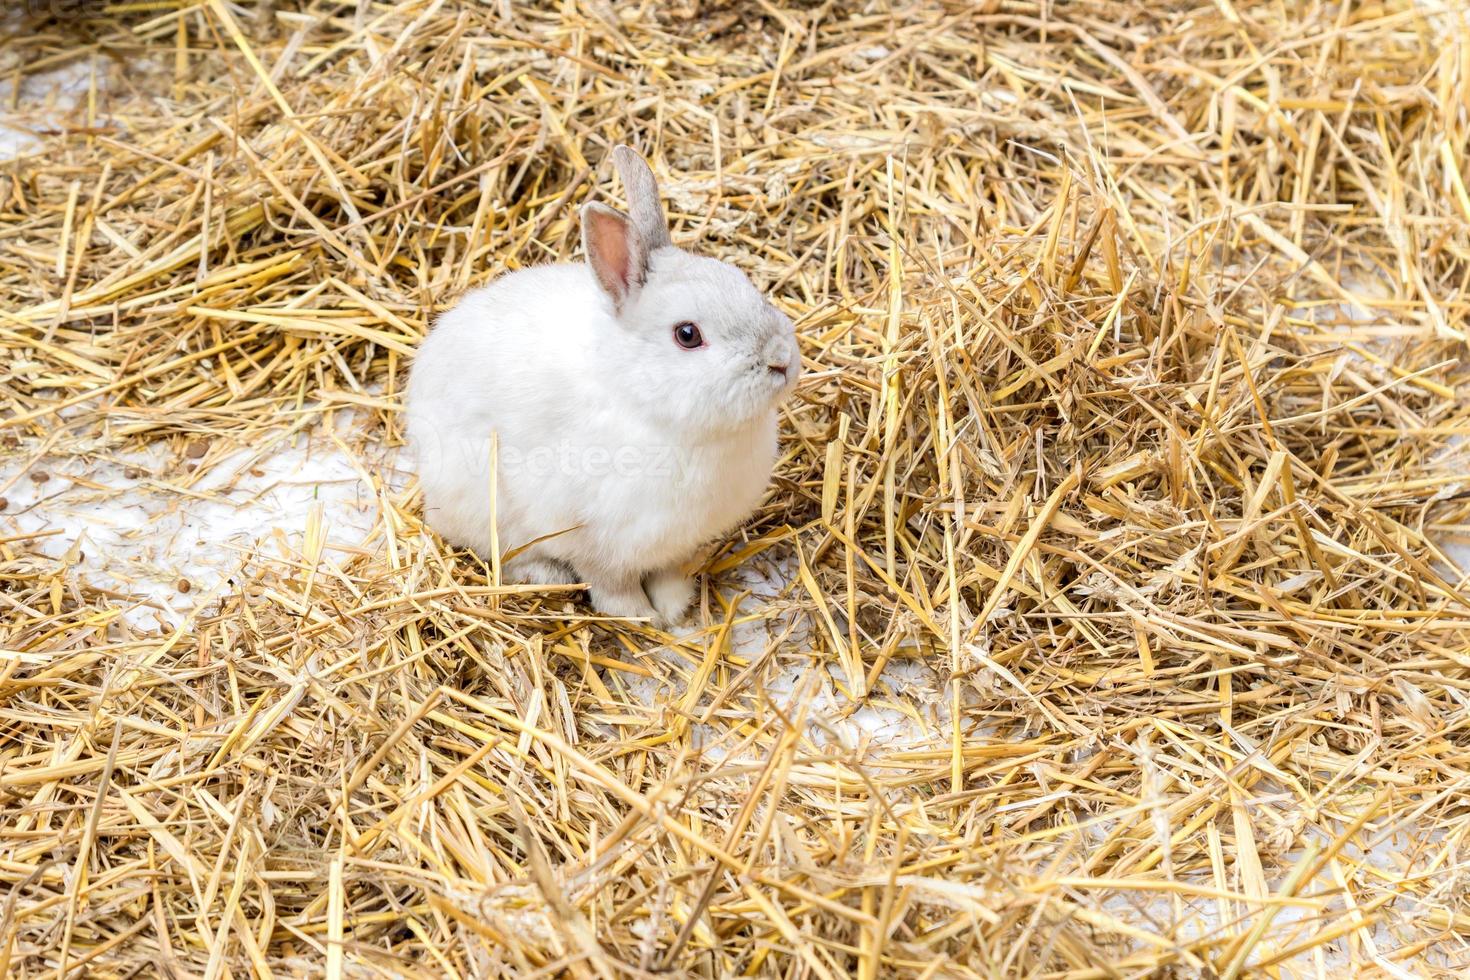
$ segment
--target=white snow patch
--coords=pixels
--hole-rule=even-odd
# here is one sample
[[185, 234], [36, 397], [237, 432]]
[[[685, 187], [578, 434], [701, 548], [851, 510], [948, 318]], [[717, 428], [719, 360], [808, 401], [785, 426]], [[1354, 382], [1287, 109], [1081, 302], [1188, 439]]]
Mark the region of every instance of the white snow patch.
[[[749, 618], [733, 625], [728, 653], [747, 662], [763, 657], [774, 642], [781, 647], [747, 691], [759, 684], [769, 702], [789, 718], [805, 716], [805, 733], [814, 749], [834, 751], [860, 760], [873, 746], [886, 750], [924, 747], [948, 737], [948, 713], [937, 672], [916, 658], [890, 660], [884, 670], [877, 689], [861, 703], [850, 698], [851, 684], [840, 665], [825, 657], [818, 663], [812, 652], [812, 631], [818, 627], [807, 614], [794, 612], [786, 603], [798, 581], [796, 563], [793, 557], [769, 558], [764, 556], [752, 559], [731, 573], [732, 581], [722, 590], [728, 602], [741, 593], [750, 593], [741, 603], [740, 616]], [[652, 651], [655, 657], [679, 669], [671, 672], [672, 681], [636, 676], [623, 680], [628, 693], [646, 708], [677, 703], [683, 699], [682, 675], [689, 671], [687, 658], [670, 649]], [[727, 758], [727, 746], [717, 740], [727, 732], [717, 726], [693, 726], [692, 739], [713, 765]], [[710, 630], [695, 619], [674, 632], [679, 639], [699, 643], [708, 640]], [[900, 705], [913, 705], [916, 700], [928, 710], [917, 718], [912, 707], [907, 712]], [[840, 609], [831, 611], [844, 629]], [[740, 710], [738, 704], [730, 703], [727, 710]]]
[[[1397, 349], [1405, 339], [1422, 334], [1426, 327], [1395, 320], [1385, 307], [1381, 312], [1372, 308], [1374, 301], [1393, 299], [1393, 286], [1383, 277], [1360, 270], [1343, 276], [1343, 288], [1358, 301], [1320, 304], [1313, 309], [1313, 319], [1326, 331], [1343, 334], [1345, 340], [1353, 340], [1365, 351], [1389, 364], [1394, 362]], [[1460, 585], [1470, 580], [1470, 526], [1454, 530], [1430, 529], [1429, 537], [1458, 568], [1453, 569], [1436, 562], [1436, 571]], [[1457, 467], [1467, 476], [1463, 482], [1445, 484], [1438, 493], [1439, 499], [1448, 499], [1470, 491], [1470, 449], [1459, 436], [1453, 436], [1435, 458], [1436, 464]], [[1377, 385], [1394, 381], [1392, 374], [1382, 365], [1352, 350], [1345, 350], [1336, 358], [1335, 373], [1350, 367]]]
[[100, 76], [102, 70], [90, 59], [79, 59], [62, 66], [22, 77], [18, 95], [14, 76], [0, 78], [0, 105], [18, 105], [17, 109], [0, 113], [0, 160], [16, 157], [34, 149], [39, 142], [38, 132], [58, 127], [76, 112], [91, 87], [94, 67]]
[[[0, 460], [0, 494], [7, 502], [0, 514], [0, 536], [45, 535], [35, 542], [40, 553], [73, 563], [88, 584], [121, 592], [138, 604], [126, 615], [132, 626], [148, 629], [174, 626], [257, 551], [295, 554], [315, 508], [326, 530], [326, 551], [354, 549], [370, 534], [378, 515], [378, 503], [362, 476], [364, 463], [319, 434], [284, 439], [267, 451], [237, 450], [208, 463], [208, 472], [192, 484], [187, 466], [171, 465], [169, 448], [159, 442], [142, 451], [63, 457], [24, 457]], [[380, 460], [370, 460], [375, 472], [395, 473]]]

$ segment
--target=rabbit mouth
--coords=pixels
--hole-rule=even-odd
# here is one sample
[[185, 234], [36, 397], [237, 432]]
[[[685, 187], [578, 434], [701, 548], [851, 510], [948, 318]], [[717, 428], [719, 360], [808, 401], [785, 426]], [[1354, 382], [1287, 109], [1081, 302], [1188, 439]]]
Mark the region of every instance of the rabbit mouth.
[[792, 380], [792, 365], [788, 362], [773, 361], [757, 368], [755, 373], [764, 375], [764, 379], [776, 392], [784, 391], [790, 384]]
[[764, 378], [771, 403], [776, 403], [783, 399], [795, 387], [795, 372], [791, 364], [769, 364], [763, 368]]

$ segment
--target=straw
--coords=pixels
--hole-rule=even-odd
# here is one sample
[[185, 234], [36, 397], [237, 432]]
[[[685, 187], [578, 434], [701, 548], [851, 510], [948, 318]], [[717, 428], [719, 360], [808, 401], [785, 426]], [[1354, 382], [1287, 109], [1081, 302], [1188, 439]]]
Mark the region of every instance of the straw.
[[[195, 613], [150, 628], [125, 585], [97, 580], [72, 536], [22, 529], [0, 508], [0, 963], [5, 976], [809, 976], [813, 977], [1462, 976], [1470, 957], [1466, 877], [1470, 584], [1448, 550], [1470, 534], [1466, 468], [1470, 195], [1466, 195], [1469, 24], [1456, 4], [1015, 2], [639, 4], [148, 0], [11, 15], [0, 58], [12, 113], [40, 142], [0, 168], [0, 490], [50, 470], [67, 495], [108, 489], [87, 467], [147, 450], [164, 462], [136, 481], [189, 501], [225, 499], [209, 474], [247, 474], [307, 435], [354, 459], [378, 524], [344, 547], [323, 508], [274, 529], [191, 588]], [[498, 584], [492, 557], [454, 552], [426, 528], [415, 489], [392, 473], [412, 352], [438, 312], [504, 271], [577, 256], [579, 204], [619, 198], [608, 155], [618, 141], [643, 150], [662, 180], [676, 241], [736, 263], [797, 320], [807, 375], [782, 416], [783, 452], [766, 501], [746, 527], [709, 547], [696, 623], [681, 637], [599, 617], [569, 591]], [[80, 68], [89, 80], [73, 111], [46, 107], [47, 71]]]

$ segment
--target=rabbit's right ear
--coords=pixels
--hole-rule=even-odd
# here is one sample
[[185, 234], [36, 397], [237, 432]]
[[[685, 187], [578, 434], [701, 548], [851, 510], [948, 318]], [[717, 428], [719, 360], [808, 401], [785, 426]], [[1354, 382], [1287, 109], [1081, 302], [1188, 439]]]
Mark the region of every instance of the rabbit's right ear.
[[582, 208], [581, 219], [583, 238], [590, 266], [599, 284], [612, 300], [616, 310], [621, 311], [628, 299], [645, 278], [647, 252], [629, 217], [610, 207], [597, 203], [588, 203]]
[[629, 206], [631, 217], [647, 251], [652, 251], [672, 244], [667, 222], [660, 201], [656, 178], [646, 161], [630, 146], [619, 144], [612, 152], [613, 161], [623, 183]]

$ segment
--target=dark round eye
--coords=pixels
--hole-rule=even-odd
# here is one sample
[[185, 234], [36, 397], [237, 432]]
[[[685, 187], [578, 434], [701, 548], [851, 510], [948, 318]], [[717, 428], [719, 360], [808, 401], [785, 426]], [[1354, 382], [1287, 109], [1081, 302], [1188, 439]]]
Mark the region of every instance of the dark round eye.
[[703, 338], [699, 329], [694, 323], [686, 321], [678, 324], [674, 327], [674, 337], [679, 346], [685, 349], [696, 349], [703, 345]]

